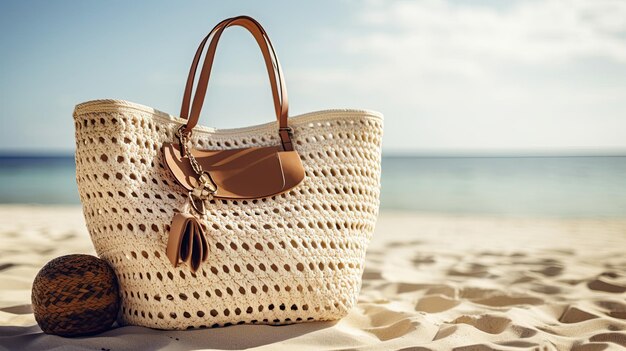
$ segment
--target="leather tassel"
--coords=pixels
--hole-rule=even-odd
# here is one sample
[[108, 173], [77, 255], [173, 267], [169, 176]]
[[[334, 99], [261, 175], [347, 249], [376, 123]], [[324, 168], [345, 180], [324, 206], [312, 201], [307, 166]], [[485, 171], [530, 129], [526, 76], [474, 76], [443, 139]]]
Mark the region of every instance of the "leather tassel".
[[187, 263], [192, 272], [196, 272], [202, 262], [206, 261], [208, 257], [208, 245], [201, 225], [196, 217], [190, 214], [178, 213], [173, 218], [169, 235], [166, 253], [171, 263], [176, 267], [181, 263]]

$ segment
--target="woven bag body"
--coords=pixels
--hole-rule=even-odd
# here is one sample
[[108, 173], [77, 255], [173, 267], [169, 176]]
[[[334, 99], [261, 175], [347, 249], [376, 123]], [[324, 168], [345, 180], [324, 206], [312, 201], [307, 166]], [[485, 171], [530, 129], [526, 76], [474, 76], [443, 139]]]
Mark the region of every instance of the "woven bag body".
[[[112, 266], [118, 279], [122, 303], [119, 323], [165, 329], [178, 329], [246, 323], [277, 324], [339, 319], [355, 304], [360, 289], [365, 255], [378, 216], [381, 166], [382, 114], [364, 110], [327, 110], [288, 118], [288, 99], [280, 64], [264, 29], [252, 17], [240, 16], [221, 21], [201, 43], [192, 64], [185, 91], [180, 118], [141, 105], [119, 100], [96, 100], [77, 105], [74, 112], [76, 135], [76, 177], [86, 223], [97, 254]], [[230, 26], [242, 26], [253, 34], [262, 51], [270, 78], [277, 121], [252, 127], [220, 130], [197, 126], [217, 43], [223, 31]], [[202, 51], [211, 38], [193, 99], [191, 94]]]
[[[75, 110], [77, 183], [88, 229], [98, 255], [112, 265], [118, 278], [122, 302], [122, 323], [165, 329], [174, 329], [242, 323], [281, 324], [312, 320], [331, 320], [341, 318], [355, 302], [360, 289], [365, 252], [374, 229], [379, 207], [382, 118], [378, 113], [354, 110], [337, 110], [317, 112], [290, 118], [296, 148], [302, 160], [306, 175], [303, 182], [288, 192], [275, 196], [253, 200], [211, 200], [203, 220], [208, 229], [209, 259], [195, 274], [183, 266], [173, 268], [164, 253], [171, 218], [187, 201], [186, 194], [165, 166], [160, 148], [163, 143], [175, 141], [175, 132], [185, 121], [144, 106], [121, 101], [101, 100], [78, 105]], [[198, 148], [217, 149], [271, 145], [278, 143], [275, 122], [253, 127], [225, 130], [195, 127], [193, 141]]]

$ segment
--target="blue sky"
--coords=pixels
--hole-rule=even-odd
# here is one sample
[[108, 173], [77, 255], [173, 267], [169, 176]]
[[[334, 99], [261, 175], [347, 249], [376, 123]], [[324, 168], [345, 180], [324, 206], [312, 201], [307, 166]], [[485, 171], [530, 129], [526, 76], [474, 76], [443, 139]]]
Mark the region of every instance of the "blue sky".
[[[199, 40], [222, 18], [246, 13], [258, 19], [267, 29], [280, 57], [289, 90], [291, 115], [329, 108], [351, 107], [378, 110], [385, 114], [384, 152], [388, 153], [531, 152], [605, 152], [626, 151], [626, 2], [605, 0], [585, 1], [428, 1], [240, 1], [236, 2], [198, 1], [0, 1], [0, 152], [71, 152], [74, 145], [72, 115], [73, 105], [90, 99], [119, 98], [143, 104], [177, 115], [188, 68]], [[220, 44], [201, 123], [220, 128], [237, 127], [267, 122], [274, 118], [269, 87], [261, 57], [251, 37], [241, 29], [229, 29]]]

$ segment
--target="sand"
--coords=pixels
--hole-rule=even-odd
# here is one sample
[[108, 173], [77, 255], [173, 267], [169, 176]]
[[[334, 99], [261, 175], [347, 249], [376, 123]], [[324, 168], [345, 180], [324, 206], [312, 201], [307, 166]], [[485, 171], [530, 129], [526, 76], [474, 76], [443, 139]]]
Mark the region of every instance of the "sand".
[[382, 212], [368, 254], [359, 303], [347, 317], [337, 322], [309, 323], [278, 327], [241, 325], [223, 328], [182, 331], [161, 331], [140, 327], [119, 327], [95, 336], [70, 339], [43, 334], [36, 323], [30, 305], [30, 291], [33, 278], [46, 262], [61, 255], [73, 253], [94, 254], [79, 207], [34, 207], [0, 206], [0, 350], [141, 350], [250, 349], [261, 350], [492, 350], [600, 350], [623, 349], [626, 345], [626, 219], [585, 220], [498, 218]]

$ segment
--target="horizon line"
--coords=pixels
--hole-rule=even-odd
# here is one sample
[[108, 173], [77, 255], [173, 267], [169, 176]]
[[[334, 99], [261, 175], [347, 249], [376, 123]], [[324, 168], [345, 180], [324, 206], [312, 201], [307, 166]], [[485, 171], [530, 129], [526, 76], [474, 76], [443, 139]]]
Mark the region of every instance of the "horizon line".
[[[387, 151], [383, 150], [382, 157], [389, 158], [489, 158], [508, 157], [512, 158], [517, 157], [523, 158], [524, 157], [626, 157], [626, 150], [620, 149], [601, 149], [603, 150], [579, 149], [531, 150], [489, 150], [470, 149], [466, 150], [411, 150], [405, 151], [393, 150]], [[74, 158], [74, 151], [48, 151], [26, 150], [0, 150], [0, 158], [4, 159], [27, 158]]]

